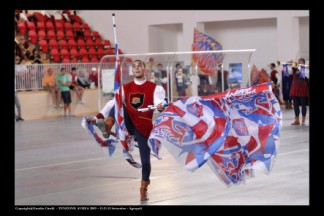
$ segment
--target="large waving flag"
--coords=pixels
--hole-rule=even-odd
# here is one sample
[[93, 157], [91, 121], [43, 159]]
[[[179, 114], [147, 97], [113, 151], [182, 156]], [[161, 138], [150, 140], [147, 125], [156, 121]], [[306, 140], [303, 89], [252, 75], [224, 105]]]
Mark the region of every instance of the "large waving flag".
[[[217, 70], [217, 66], [218, 64], [223, 62], [224, 54], [214, 53], [208, 53], [204, 54], [193, 54], [192, 57], [193, 64], [197, 64], [199, 69], [199, 73], [201, 73], [209, 75], [215, 75]], [[218, 50], [222, 50], [223, 48], [221, 44], [217, 41], [211, 37], [199, 31], [195, 28], [194, 31], [194, 40], [192, 46], [192, 51], [205, 51]]]
[[[159, 148], [164, 145], [178, 162], [184, 166], [190, 171], [194, 171], [203, 165], [207, 162], [210, 167], [219, 178], [223, 182], [227, 185], [237, 184], [243, 181], [247, 177], [251, 177], [254, 169], [260, 169], [269, 173], [273, 164], [273, 160], [276, 155], [279, 142], [279, 134], [282, 121], [282, 114], [279, 104], [272, 91], [270, 82], [262, 84], [243, 89], [239, 89], [212, 95], [200, 97], [194, 96], [172, 103], [156, 120], [149, 139], [151, 145], [159, 143]], [[155, 148], [151, 148], [154, 154], [158, 154]]]

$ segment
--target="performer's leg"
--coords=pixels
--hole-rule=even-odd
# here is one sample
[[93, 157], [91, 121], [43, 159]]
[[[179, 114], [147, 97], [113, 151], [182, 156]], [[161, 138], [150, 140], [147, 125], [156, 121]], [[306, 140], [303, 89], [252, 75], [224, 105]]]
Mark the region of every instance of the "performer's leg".
[[148, 139], [145, 137], [139, 132], [138, 132], [136, 128], [134, 128], [135, 137], [137, 138], [138, 143], [139, 147], [140, 155], [142, 166], [142, 177], [140, 191], [140, 197], [141, 201], [145, 201], [149, 199], [147, 194], [147, 190], [148, 186], [150, 183], [150, 179], [149, 179], [151, 171], [150, 154], [150, 149], [148, 145]]
[[109, 138], [111, 130], [115, 122], [114, 111], [114, 106], [113, 106], [110, 111], [106, 120], [102, 119], [99, 119], [98, 122], [98, 128], [101, 130], [102, 134], [105, 138]]
[[295, 121], [290, 125], [300, 125], [299, 118], [300, 109], [299, 108], [299, 97], [292, 97], [294, 106], [295, 117]]
[[302, 125], [306, 125], [305, 124], [307, 109], [306, 105], [307, 101], [308, 98], [306, 97], [300, 97], [300, 100], [302, 108]]

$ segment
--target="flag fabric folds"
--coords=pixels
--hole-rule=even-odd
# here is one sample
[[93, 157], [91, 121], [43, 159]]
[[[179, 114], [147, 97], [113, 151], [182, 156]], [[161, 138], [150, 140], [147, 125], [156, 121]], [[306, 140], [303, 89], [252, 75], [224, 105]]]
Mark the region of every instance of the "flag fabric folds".
[[83, 117], [81, 124], [82, 126], [90, 135], [101, 148], [103, 151], [105, 153], [111, 157], [113, 154], [116, 148], [116, 146], [118, 142], [116, 139], [109, 139], [105, 140], [100, 137], [95, 131], [94, 128], [93, 123], [90, 122], [88, 117]]
[[272, 91], [270, 82], [263, 84], [202, 97], [194, 96], [174, 102], [156, 119], [153, 129], [150, 135], [149, 140], [153, 154], [158, 155], [161, 146], [165, 146], [177, 161], [190, 171], [195, 171], [207, 162], [207, 163], [218, 178], [228, 186], [244, 182], [245, 178], [253, 176], [253, 170], [258, 169], [270, 173], [279, 143], [279, 134], [282, 122], [282, 114], [279, 104]]
[[263, 69], [261, 69], [260, 73], [255, 65], [254, 65], [253, 64], [251, 71], [250, 77], [251, 83], [250, 85], [253, 86], [259, 84], [265, 83], [267, 82], [271, 82], [271, 79], [267, 72]]
[[[197, 64], [199, 70], [200, 68], [199, 73], [210, 75], [216, 75], [217, 67], [216, 67], [218, 64], [223, 62], [224, 54], [218, 53], [208, 53], [204, 54], [192, 54], [192, 58], [193, 64]], [[223, 48], [221, 44], [217, 41], [211, 37], [199, 31], [195, 28], [194, 31], [194, 40], [192, 46], [192, 51], [201, 51], [222, 50]]]

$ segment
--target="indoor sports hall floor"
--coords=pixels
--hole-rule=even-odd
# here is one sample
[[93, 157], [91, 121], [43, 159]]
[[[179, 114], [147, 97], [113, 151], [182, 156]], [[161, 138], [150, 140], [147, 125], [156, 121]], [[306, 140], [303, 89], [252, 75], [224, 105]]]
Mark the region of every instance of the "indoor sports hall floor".
[[[162, 160], [151, 157], [152, 166], [151, 183], [148, 190], [150, 199], [147, 203], [141, 203], [139, 199], [139, 193], [141, 170], [131, 167], [124, 159], [119, 144], [112, 158], [108, 158], [81, 126], [81, 117], [62, 117], [55, 119], [22, 121], [15, 123], [15, 205], [309, 205], [309, 120], [306, 121], [306, 126], [290, 126], [294, 118], [293, 110], [287, 111], [283, 109], [283, 126], [281, 130], [281, 141], [278, 154], [270, 176], [256, 171], [255, 178], [248, 179], [246, 183], [228, 188], [218, 180], [206, 164], [192, 174], [177, 163], [164, 147], [161, 152]], [[133, 156], [139, 161], [138, 149], [134, 150]]]

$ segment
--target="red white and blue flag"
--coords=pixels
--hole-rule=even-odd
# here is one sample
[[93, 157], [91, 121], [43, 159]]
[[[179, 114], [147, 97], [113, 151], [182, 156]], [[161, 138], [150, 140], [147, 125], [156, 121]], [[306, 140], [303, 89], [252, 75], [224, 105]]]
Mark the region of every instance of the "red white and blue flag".
[[271, 82], [263, 84], [202, 97], [194, 96], [174, 102], [157, 118], [150, 136], [149, 140], [153, 154], [158, 155], [161, 146], [165, 146], [178, 162], [191, 171], [195, 171], [207, 162], [210, 167], [219, 178], [223, 182], [227, 185], [237, 184], [243, 181], [247, 177], [252, 176], [254, 169], [261, 169], [269, 173], [276, 155], [279, 142], [279, 134], [282, 122], [282, 113], [278, 102], [272, 91]]
[[[193, 64], [197, 64], [200, 73], [208, 75], [216, 75], [217, 67], [218, 64], [223, 62], [224, 54], [220, 53], [207, 53], [205, 54], [192, 54], [192, 58]], [[223, 48], [221, 44], [217, 41], [211, 37], [199, 31], [195, 28], [194, 31], [194, 40], [192, 46], [192, 51], [203, 51], [222, 50]]]

